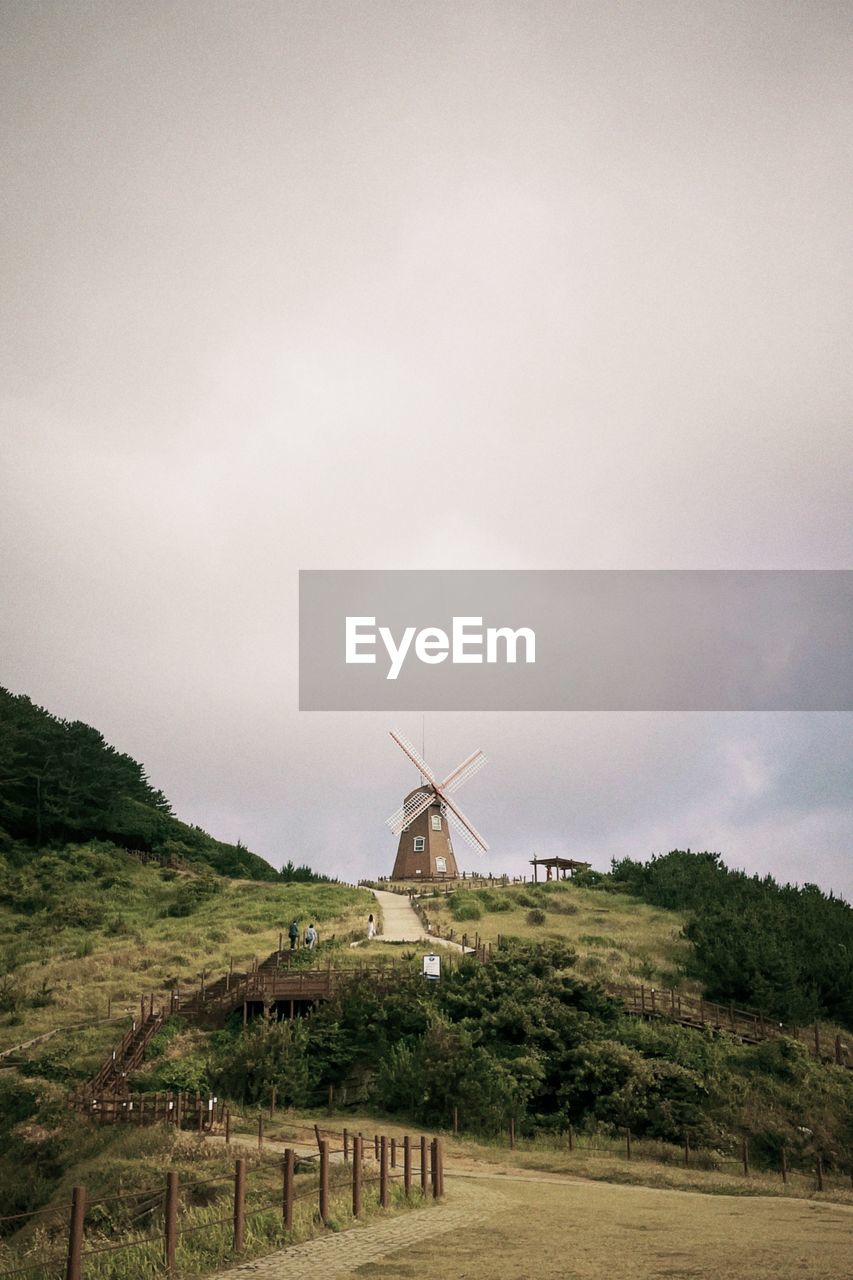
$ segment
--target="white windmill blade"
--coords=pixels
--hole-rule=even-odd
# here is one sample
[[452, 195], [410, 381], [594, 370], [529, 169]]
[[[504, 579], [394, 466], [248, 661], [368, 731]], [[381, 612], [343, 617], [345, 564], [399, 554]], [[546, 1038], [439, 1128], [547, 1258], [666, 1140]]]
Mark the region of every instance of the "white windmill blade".
[[436, 800], [435, 792], [430, 791], [426, 793], [419, 792], [408, 798], [398, 810], [387, 820], [387, 824], [394, 834], [398, 834]]
[[479, 852], [488, 852], [488, 846], [486, 842], [448, 796], [441, 794], [440, 798], [444, 801], [454, 818], [456, 827], [469, 844]]
[[430, 784], [437, 787], [438, 782], [429, 767], [410, 742], [404, 737], [394, 731], [389, 731], [392, 738], [416, 766], [419, 771]]
[[440, 784], [440, 790], [444, 793], [454, 793], [469, 779], [480, 770], [488, 760], [479, 749], [469, 757]]

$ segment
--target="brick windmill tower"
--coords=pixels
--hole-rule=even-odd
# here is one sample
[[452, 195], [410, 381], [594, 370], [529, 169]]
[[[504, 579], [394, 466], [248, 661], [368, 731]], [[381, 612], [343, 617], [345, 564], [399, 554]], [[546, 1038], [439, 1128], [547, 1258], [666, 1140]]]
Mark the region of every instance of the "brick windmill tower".
[[406, 796], [400, 809], [387, 820], [389, 828], [400, 837], [391, 880], [430, 879], [458, 879], [458, 871], [451, 840], [449, 820], [477, 852], [486, 852], [489, 846], [463, 815], [450, 796], [487, 762], [485, 756], [478, 750], [461, 763], [443, 782], [439, 782], [412, 744], [396, 732], [391, 732], [391, 737], [417, 768], [422, 778], [421, 784]]

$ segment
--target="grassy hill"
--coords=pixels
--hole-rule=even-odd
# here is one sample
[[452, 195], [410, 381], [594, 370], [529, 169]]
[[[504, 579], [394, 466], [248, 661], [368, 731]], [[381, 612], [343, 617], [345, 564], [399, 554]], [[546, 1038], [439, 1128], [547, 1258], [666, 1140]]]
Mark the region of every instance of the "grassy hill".
[[[494, 952], [491, 964], [459, 959], [439, 983], [425, 983], [419, 974], [422, 948], [404, 944], [389, 949], [399, 964], [380, 981], [359, 974], [308, 1019], [207, 1031], [172, 1018], [158, 1035], [131, 1087], [149, 1093], [175, 1088], [227, 1098], [235, 1113], [234, 1132], [249, 1137], [275, 1086], [281, 1111], [268, 1133], [287, 1137], [288, 1127], [316, 1119], [331, 1084], [343, 1109], [320, 1123], [397, 1131], [448, 1131], [454, 1105], [468, 1144], [486, 1161], [504, 1144], [510, 1117], [516, 1125], [518, 1167], [568, 1170], [585, 1177], [735, 1194], [772, 1190], [781, 1142], [785, 1143], [792, 1172], [789, 1194], [811, 1195], [810, 1162], [819, 1143], [831, 1195], [837, 1197], [853, 1151], [853, 1072], [813, 1062], [803, 1045], [785, 1040], [751, 1048], [723, 1034], [631, 1019], [603, 991], [598, 979], [665, 974], [685, 958], [680, 915], [616, 894], [564, 884], [460, 891], [454, 900], [434, 899], [436, 912], [486, 937], [520, 935]], [[32, 860], [5, 884], [0, 914], [0, 952], [6, 959], [0, 1027], [0, 1048], [107, 1008], [136, 1010], [139, 994], [225, 971], [232, 954], [238, 967], [273, 950], [292, 916], [320, 925], [320, 962], [345, 966], [380, 953], [380, 943], [351, 948], [375, 902], [367, 892], [336, 884], [262, 884], [141, 864], [113, 847], [92, 842]], [[64, 1222], [69, 1186], [82, 1181], [97, 1195], [134, 1194], [161, 1182], [164, 1166], [198, 1177], [227, 1171], [215, 1149], [184, 1133], [98, 1129], [66, 1109], [65, 1096], [106, 1056], [125, 1024], [109, 1023], [63, 1033], [25, 1051], [0, 1076], [0, 1200], [6, 1213], [54, 1204]], [[742, 1138], [748, 1136], [758, 1180], [747, 1185], [733, 1176]], [[29, 1240], [6, 1226], [8, 1254], [0, 1239], [0, 1261], [18, 1261]], [[695, 1162], [689, 1178], [675, 1172], [685, 1134]], [[102, 1225], [104, 1243], [128, 1226], [118, 1211]], [[147, 1254], [120, 1274], [127, 1280], [152, 1274]], [[635, 1134], [635, 1156], [629, 1166], [622, 1156], [625, 1125]], [[222, 1217], [228, 1207], [223, 1199], [197, 1209]], [[567, 1125], [575, 1131], [576, 1154], [565, 1156]], [[186, 1265], [211, 1266], [213, 1259], [189, 1258]]]
[[[89, 843], [28, 859], [21, 867], [6, 867], [0, 886], [0, 1051], [55, 1026], [106, 1016], [109, 1001], [115, 1013], [138, 1007], [141, 993], [164, 992], [179, 983], [197, 985], [202, 971], [215, 975], [226, 971], [232, 958], [237, 969], [248, 967], [254, 955], [263, 959], [278, 946], [279, 934], [295, 916], [305, 927], [312, 918], [327, 949], [333, 934], [340, 944], [361, 933], [361, 923], [375, 902], [367, 892], [336, 884], [263, 883], [224, 879], [211, 872], [180, 872], [140, 862], [108, 844]], [[105, 1047], [115, 1035], [114, 1027], [88, 1033], [86, 1056]], [[76, 1070], [76, 1050], [62, 1049], [66, 1071]]]
[[427, 914], [445, 929], [451, 928], [496, 944], [499, 936], [569, 943], [577, 954], [576, 970], [583, 975], [616, 983], [645, 982], [665, 986], [678, 984], [690, 947], [683, 935], [686, 918], [681, 912], [653, 907], [627, 895], [580, 887], [567, 880], [537, 885], [510, 886], [461, 884], [455, 894], [422, 898]]

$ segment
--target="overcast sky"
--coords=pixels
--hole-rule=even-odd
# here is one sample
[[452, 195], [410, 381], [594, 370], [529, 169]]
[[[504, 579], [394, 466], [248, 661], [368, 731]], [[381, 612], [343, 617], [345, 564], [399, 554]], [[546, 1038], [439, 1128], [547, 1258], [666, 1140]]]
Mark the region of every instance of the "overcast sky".
[[[2, 8], [2, 477], [0, 481], [0, 681], [61, 715], [88, 721], [143, 763], [183, 817], [280, 863], [290, 857], [347, 878], [390, 871], [396, 844], [383, 823], [417, 779], [377, 715], [296, 711], [297, 570], [306, 568], [849, 568], [853, 562], [851, 402], [851, 7], [833, 2], [434, 2], [5, 2]], [[481, 868], [519, 871], [534, 851], [608, 861], [686, 846], [719, 850], [729, 864], [851, 893], [853, 715], [557, 714], [426, 714], [426, 757], [443, 773], [479, 745], [491, 760], [459, 800], [493, 848]], [[401, 714], [395, 725], [419, 741], [421, 717]]]

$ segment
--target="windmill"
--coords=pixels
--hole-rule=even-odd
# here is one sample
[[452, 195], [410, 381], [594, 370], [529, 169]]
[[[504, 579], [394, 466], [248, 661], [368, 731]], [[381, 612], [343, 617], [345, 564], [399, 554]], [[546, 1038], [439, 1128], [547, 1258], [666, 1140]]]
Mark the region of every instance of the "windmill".
[[486, 763], [486, 758], [479, 749], [465, 760], [440, 783], [413, 745], [402, 736], [392, 731], [390, 736], [417, 768], [421, 776], [421, 784], [406, 796], [401, 807], [387, 820], [391, 831], [400, 836], [395, 863], [391, 878], [395, 880], [458, 878], [458, 871], [450, 837], [449, 822], [477, 852], [486, 852], [489, 846], [458, 808], [451, 796]]

